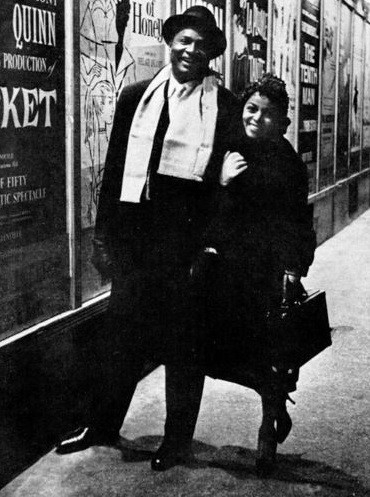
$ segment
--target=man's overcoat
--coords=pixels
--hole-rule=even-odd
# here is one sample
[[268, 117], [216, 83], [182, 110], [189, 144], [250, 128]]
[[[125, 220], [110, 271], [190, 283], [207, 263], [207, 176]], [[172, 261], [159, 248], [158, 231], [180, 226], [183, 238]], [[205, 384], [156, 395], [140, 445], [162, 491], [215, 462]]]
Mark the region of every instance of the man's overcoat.
[[189, 277], [192, 264], [203, 247], [204, 233], [213, 210], [214, 195], [218, 187], [220, 169], [225, 151], [229, 149], [233, 134], [233, 120], [237, 114], [235, 110], [236, 102], [232, 94], [222, 87], [218, 87], [218, 111], [213, 152], [202, 182], [191, 181], [155, 174], [152, 180], [150, 201], [143, 199], [139, 204], [119, 201], [130, 128], [136, 108], [150, 81], [146, 81], [124, 88], [118, 102], [107, 156], [98, 209], [95, 236], [95, 262], [111, 260], [112, 288], [109, 311], [123, 322], [122, 333], [156, 359], [165, 362], [194, 349], [194, 319], [193, 306], [197, 299]]

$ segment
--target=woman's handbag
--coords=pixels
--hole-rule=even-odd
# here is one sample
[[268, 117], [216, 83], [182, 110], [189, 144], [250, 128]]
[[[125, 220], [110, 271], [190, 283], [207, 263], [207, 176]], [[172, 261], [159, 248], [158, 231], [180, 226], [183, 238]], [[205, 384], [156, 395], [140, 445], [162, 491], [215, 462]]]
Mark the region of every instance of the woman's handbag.
[[288, 278], [284, 275], [283, 298], [280, 307], [267, 313], [267, 345], [270, 355], [271, 364], [278, 369], [292, 369], [300, 367], [322, 351], [331, 344], [331, 329], [329, 325], [325, 291], [317, 291], [309, 295], [304, 291], [299, 298], [287, 299]]

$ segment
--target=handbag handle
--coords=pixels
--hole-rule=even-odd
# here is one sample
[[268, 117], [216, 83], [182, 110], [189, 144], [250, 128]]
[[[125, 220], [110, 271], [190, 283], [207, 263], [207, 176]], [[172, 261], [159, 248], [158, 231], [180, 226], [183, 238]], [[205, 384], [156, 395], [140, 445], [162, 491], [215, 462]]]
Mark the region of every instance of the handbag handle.
[[[307, 297], [307, 293], [305, 289], [300, 281], [295, 284], [289, 282], [288, 275], [284, 274], [283, 278], [282, 297], [281, 307], [287, 311], [291, 306], [296, 305], [300, 305], [305, 298]], [[293, 296], [289, 296], [289, 291], [288, 289], [289, 285], [295, 285], [298, 289]]]

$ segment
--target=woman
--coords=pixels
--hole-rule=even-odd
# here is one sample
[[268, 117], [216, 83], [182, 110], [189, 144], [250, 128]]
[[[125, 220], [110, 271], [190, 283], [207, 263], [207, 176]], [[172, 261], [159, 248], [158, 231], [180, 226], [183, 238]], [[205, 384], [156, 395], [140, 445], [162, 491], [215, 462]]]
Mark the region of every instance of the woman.
[[218, 261], [213, 271], [208, 271], [207, 305], [207, 348], [206, 352], [207, 374], [252, 387], [261, 395], [263, 416], [258, 439], [257, 469], [260, 475], [267, 475], [274, 467], [277, 445], [285, 440], [292, 426], [291, 420], [286, 408], [288, 393], [296, 389], [298, 370], [280, 370], [274, 362], [268, 348], [266, 318], [268, 312], [279, 306], [282, 298], [283, 278], [287, 279], [288, 296], [294, 300], [302, 291], [300, 278], [306, 275], [313, 258], [316, 241], [312, 225], [312, 215], [307, 204], [308, 186], [306, 167], [284, 136], [290, 122], [287, 115], [289, 101], [284, 82], [276, 77], [268, 74], [245, 91], [242, 100], [242, 130], [237, 151], [231, 151], [226, 154], [220, 178], [221, 186], [217, 203], [217, 212], [205, 240], [207, 264]]

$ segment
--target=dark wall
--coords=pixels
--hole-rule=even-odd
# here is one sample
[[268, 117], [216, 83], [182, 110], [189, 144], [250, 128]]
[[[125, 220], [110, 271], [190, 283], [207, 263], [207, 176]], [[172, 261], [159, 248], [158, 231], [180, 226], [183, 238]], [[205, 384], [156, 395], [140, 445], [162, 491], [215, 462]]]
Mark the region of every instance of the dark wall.
[[98, 353], [96, 342], [97, 331], [103, 326], [103, 314], [98, 314], [82, 323], [67, 323], [32, 334], [0, 349], [0, 399], [1, 404], [0, 431], [0, 487], [4, 485], [17, 474], [54, 446], [59, 435], [80, 423], [86, 415], [93, 395], [92, 387], [96, 384]]
[[[92, 308], [86, 308], [72, 316], [18, 340], [0, 349], [0, 488], [54, 447], [61, 434], [79, 426], [87, 420], [94, 393], [94, 385], [99, 385], [103, 371], [101, 364], [102, 358], [100, 353], [104, 338], [99, 333], [105, 334], [104, 325], [104, 316], [107, 306], [107, 299]], [[143, 378], [158, 365], [148, 362], [142, 373]]]

